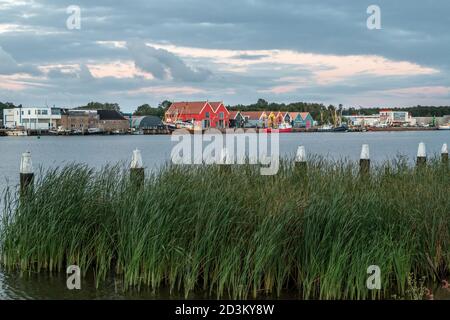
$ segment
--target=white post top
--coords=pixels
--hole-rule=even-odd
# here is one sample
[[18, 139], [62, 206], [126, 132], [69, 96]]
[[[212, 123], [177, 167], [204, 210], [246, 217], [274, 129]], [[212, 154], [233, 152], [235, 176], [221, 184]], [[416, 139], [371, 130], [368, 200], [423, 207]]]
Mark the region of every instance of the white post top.
[[141, 154], [140, 150], [137, 149], [133, 151], [131, 164], [131, 168], [134, 169], [138, 169], [143, 168], [143, 163]]
[[426, 157], [426, 148], [425, 143], [421, 142], [420, 141], [418, 148], [417, 157]]
[[367, 144], [363, 144], [362, 147], [360, 157], [360, 159], [366, 160], [370, 160], [370, 156], [369, 145]]
[[20, 173], [23, 174], [32, 174], [33, 172], [32, 160], [31, 156], [31, 152], [27, 151], [28, 152], [23, 153], [21, 157], [20, 169]]
[[441, 152], [443, 154], [448, 154], [449, 152], [448, 153], [448, 148], [447, 143], [444, 143], [442, 147]]
[[295, 161], [298, 162], [306, 162], [307, 160], [306, 155], [306, 151], [304, 146], [299, 146], [297, 150]]

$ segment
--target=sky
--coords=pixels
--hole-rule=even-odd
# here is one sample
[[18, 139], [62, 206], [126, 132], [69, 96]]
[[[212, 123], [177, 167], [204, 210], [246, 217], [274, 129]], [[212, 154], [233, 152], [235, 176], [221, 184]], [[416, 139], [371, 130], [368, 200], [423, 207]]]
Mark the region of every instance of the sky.
[[[162, 100], [179, 101], [206, 100], [223, 102], [227, 105], [255, 103], [258, 98], [284, 103], [300, 101], [359, 107], [397, 107], [419, 105], [450, 105], [450, 1], [446, 0], [277, 0], [158, 0], [101, 1], [83, 0], [0, 0], [0, 101], [33, 106], [77, 107], [91, 101], [119, 103], [123, 111], [131, 111], [144, 102], [156, 107]], [[376, 4], [380, 10], [379, 20], [369, 8]], [[73, 10], [73, 6], [79, 7], [79, 16]], [[372, 26], [379, 21], [380, 29], [367, 26]]]

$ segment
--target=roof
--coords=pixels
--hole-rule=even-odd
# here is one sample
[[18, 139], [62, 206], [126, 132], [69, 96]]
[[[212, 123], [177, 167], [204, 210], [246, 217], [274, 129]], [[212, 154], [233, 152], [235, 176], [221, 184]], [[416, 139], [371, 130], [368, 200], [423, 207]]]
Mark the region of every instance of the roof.
[[235, 119], [238, 113], [240, 113], [240, 111], [229, 111], [230, 117], [230, 119]]
[[300, 112], [300, 115], [302, 119], [306, 119], [309, 114], [310, 116], [310, 113], [308, 112]]
[[289, 112], [289, 114], [291, 118], [291, 119], [295, 119], [299, 114], [299, 112]]
[[227, 112], [230, 114], [229, 110], [227, 109], [223, 103], [224, 102], [209, 102], [209, 103], [213, 109], [215, 113], [216, 111], [217, 113], [217, 109], [222, 105], [223, 105]]
[[193, 102], [175, 102], [171, 104], [166, 113], [172, 114], [179, 113], [177, 114], [188, 113], [200, 113], [205, 106], [208, 102], [206, 101], [197, 101]]
[[119, 112], [114, 110], [97, 110], [97, 114], [99, 115], [99, 119], [102, 120], [125, 120], [129, 121]]
[[241, 112], [241, 113], [244, 117], [248, 117], [249, 120], [259, 120], [264, 112], [265, 111], [247, 111], [245, 112]]
[[142, 128], [140, 129], [151, 128], [161, 126], [163, 126], [163, 123], [159, 117], [153, 116], [133, 116], [132, 119], [132, 126], [136, 128]]

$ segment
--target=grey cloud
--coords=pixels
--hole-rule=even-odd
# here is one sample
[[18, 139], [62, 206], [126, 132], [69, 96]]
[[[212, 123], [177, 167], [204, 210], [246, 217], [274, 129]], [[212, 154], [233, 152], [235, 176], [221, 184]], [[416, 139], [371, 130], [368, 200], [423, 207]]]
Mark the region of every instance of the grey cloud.
[[[26, 30], [56, 31], [55, 33], [7, 32], [1, 34], [0, 44], [8, 55], [1, 55], [0, 74], [10, 74], [18, 71], [36, 74], [38, 65], [69, 64], [82, 65], [79, 72], [72, 75], [62, 74], [56, 70], [50, 72], [46, 80], [35, 80], [40, 84], [52, 86], [50, 91], [44, 86], [32, 88], [16, 93], [18, 100], [26, 96], [31, 102], [60, 91], [82, 101], [88, 99], [111, 100], [115, 98], [131, 108], [136, 101], [155, 103], [157, 98], [151, 95], [139, 94], [133, 96], [122, 94], [127, 90], [156, 86], [175, 86], [186, 83], [206, 91], [208, 96], [226, 99], [226, 103], [243, 103], [252, 102], [262, 95], [260, 91], [286, 84], [276, 80], [283, 77], [309, 76], [298, 69], [268, 65], [249, 67], [246, 73], [223, 72], [209, 59], [196, 59], [184, 60], [169, 52], [148, 47], [143, 47], [143, 43], [168, 43], [178, 46], [218, 49], [247, 50], [266, 49], [284, 49], [323, 54], [350, 55], [373, 54], [396, 60], [408, 61], [435, 68], [441, 71], [438, 75], [409, 77], [386, 77], [348, 78], [345, 82], [328, 86], [318, 85], [311, 79], [311, 86], [284, 94], [264, 94], [268, 100], [341, 100], [344, 95], [355, 97], [367, 91], [414, 86], [450, 86], [450, 61], [447, 56], [450, 51], [450, 35], [448, 31], [450, 20], [450, 1], [433, 1], [433, 7], [427, 1], [411, 0], [380, 0], [376, 2], [382, 9], [382, 30], [371, 31], [366, 28], [367, 6], [373, 4], [373, 0], [351, 0], [347, 1], [329, 0], [282, 0], [230, 0], [218, 3], [210, 0], [123, 1], [57, 0], [36, 0], [33, 5], [16, 5], [0, 11], [0, 23], [27, 26]], [[153, 74], [156, 78], [152, 81], [136, 77], [132, 79], [94, 78], [83, 66], [87, 64], [130, 60], [130, 55], [134, 59], [136, 66]], [[82, 29], [69, 32], [65, 26], [67, 15], [64, 8], [74, 3], [81, 7]], [[98, 45], [97, 41], [128, 41], [129, 48], [115, 48]], [[259, 55], [238, 55], [234, 58], [245, 60], [257, 60]], [[236, 94], [228, 95], [222, 92], [231, 87]], [[130, 45], [136, 38], [140, 40], [131, 51]], [[174, 81], [167, 79], [170, 73]]]
[[195, 69], [185, 64], [184, 61], [174, 54], [164, 49], [157, 49], [138, 41], [131, 41], [126, 44], [131, 54], [137, 67], [144, 71], [150, 72], [154, 76], [159, 79], [166, 79], [169, 73], [175, 81], [184, 81], [197, 82], [206, 80], [211, 74], [209, 70], [202, 68]]
[[35, 66], [28, 64], [19, 64], [10, 54], [5, 51], [0, 46], [0, 74], [7, 75], [17, 74], [20, 73], [24, 73], [32, 75], [38, 75], [42, 73]]

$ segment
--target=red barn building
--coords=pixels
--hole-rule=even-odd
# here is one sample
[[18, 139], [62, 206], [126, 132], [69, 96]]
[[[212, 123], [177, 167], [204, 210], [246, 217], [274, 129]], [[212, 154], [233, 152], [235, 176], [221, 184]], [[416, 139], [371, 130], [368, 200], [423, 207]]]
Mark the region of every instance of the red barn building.
[[229, 112], [222, 102], [216, 102], [200, 101], [198, 102], [173, 102], [165, 114], [165, 122], [170, 123], [176, 123], [177, 121], [188, 122], [192, 123], [195, 127], [208, 128], [227, 128], [228, 126], [230, 114]]

